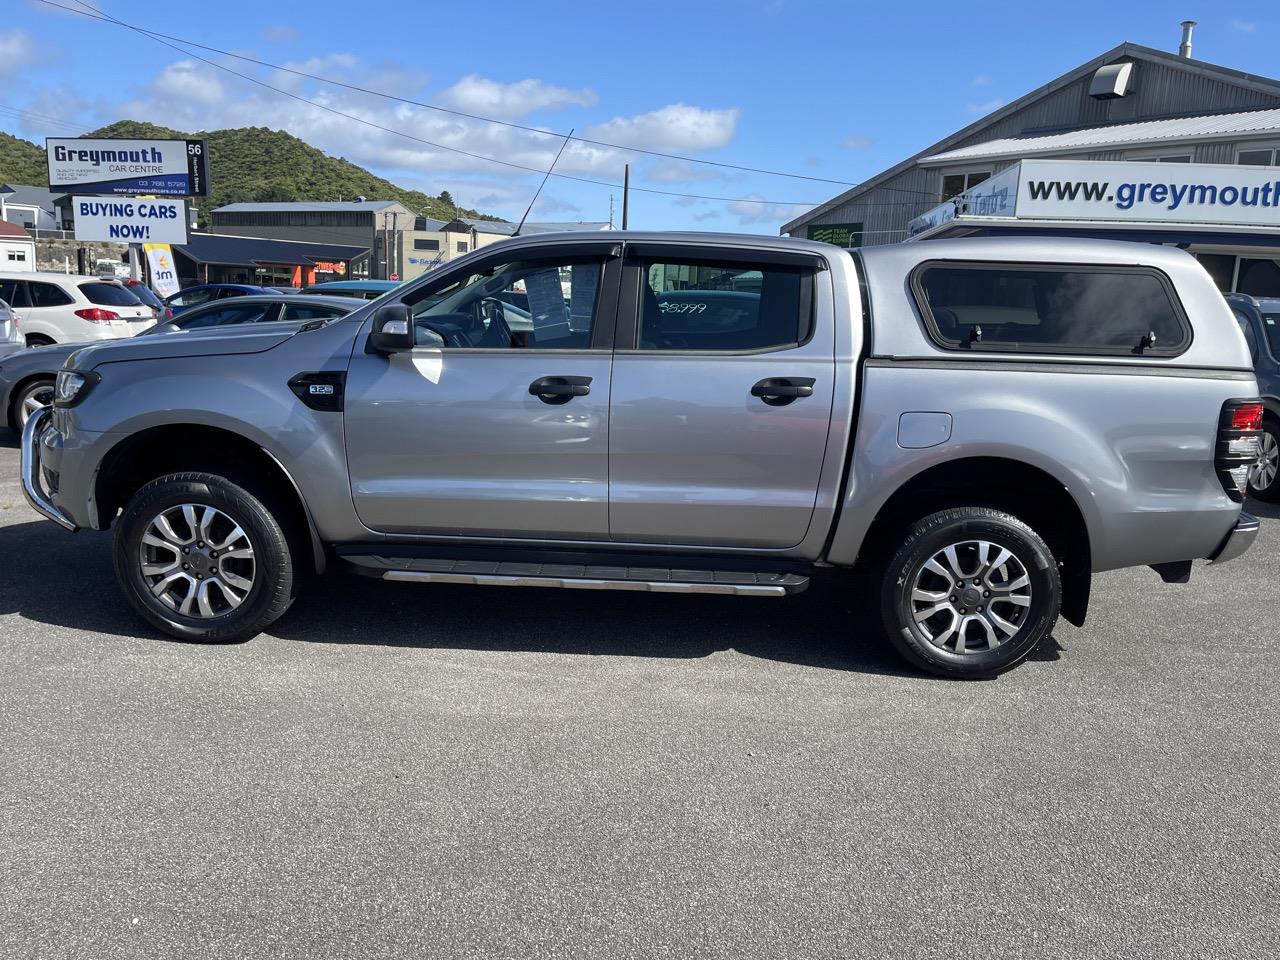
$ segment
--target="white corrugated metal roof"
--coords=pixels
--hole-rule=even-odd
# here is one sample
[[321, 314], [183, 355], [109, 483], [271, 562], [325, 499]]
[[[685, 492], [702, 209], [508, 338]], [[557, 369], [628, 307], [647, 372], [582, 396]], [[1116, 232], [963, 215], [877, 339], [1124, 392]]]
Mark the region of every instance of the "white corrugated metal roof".
[[330, 211], [375, 212], [391, 206], [400, 205], [398, 201], [386, 200], [367, 200], [363, 201], [283, 202], [238, 202], [225, 205], [216, 209], [214, 213], [235, 212], [325, 212]]
[[1280, 108], [1148, 121], [1088, 128], [1056, 134], [1000, 139], [972, 145], [922, 158], [920, 164], [926, 165], [1008, 157], [1024, 157], [1113, 147], [1215, 139], [1226, 137], [1280, 135]]

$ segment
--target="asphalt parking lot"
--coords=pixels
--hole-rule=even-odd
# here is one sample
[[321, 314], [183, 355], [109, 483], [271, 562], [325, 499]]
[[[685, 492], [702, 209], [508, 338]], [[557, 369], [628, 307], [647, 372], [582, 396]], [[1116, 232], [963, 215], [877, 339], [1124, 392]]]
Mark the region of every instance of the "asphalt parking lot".
[[1268, 519], [1251, 555], [1217, 569], [1198, 566], [1188, 586], [1165, 585], [1147, 569], [1097, 576], [1089, 628], [1062, 626], [1030, 662], [993, 682], [951, 683], [910, 673], [838, 598], [818, 592], [783, 601], [385, 584], [338, 574], [318, 583], [270, 633], [238, 646], [202, 647], [173, 642], [141, 625], [115, 590], [106, 535], [62, 533], [21, 502], [13, 439], [0, 440], [0, 949], [4, 957], [938, 957], [1274, 957], [1280, 954], [1280, 778], [1277, 692], [1280, 688], [1280, 520]]

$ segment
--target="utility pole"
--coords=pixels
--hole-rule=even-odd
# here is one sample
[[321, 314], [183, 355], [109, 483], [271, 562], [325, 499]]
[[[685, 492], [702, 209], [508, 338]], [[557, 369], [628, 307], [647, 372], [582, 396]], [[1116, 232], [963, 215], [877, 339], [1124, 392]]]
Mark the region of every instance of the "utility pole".
[[627, 230], [629, 222], [629, 163], [624, 165], [624, 178], [622, 208], [622, 217], [621, 226], [623, 230]]
[[389, 279], [389, 270], [387, 269], [389, 260], [388, 243], [388, 213], [384, 210], [383, 221], [383, 238], [382, 254], [383, 276], [379, 279]]
[[398, 230], [398, 211], [393, 211], [392, 216], [392, 233], [394, 252], [394, 268], [390, 272], [396, 276], [400, 275], [400, 234]]

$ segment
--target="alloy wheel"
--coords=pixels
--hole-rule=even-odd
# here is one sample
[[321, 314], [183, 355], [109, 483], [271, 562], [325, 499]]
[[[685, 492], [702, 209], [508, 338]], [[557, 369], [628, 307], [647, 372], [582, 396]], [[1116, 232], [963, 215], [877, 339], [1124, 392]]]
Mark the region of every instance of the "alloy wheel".
[[910, 605], [914, 624], [934, 646], [958, 654], [975, 653], [997, 648], [1011, 640], [1026, 622], [1032, 598], [1031, 581], [1025, 564], [1015, 553], [1001, 545], [981, 540], [956, 542], [938, 551], [917, 570], [910, 593]]
[[1249, 486], [1254, 490], [1267, 490], [1273, 483], [1280, 468], [1280, 445], [1277, 441], [1276, 436], [1268, 429], [1263, 430], [1261, 440], [1261, 452], [1257, 461], [1250, 469], [1248, 477]]
[[224, 512], [203, 504], [185, 503], [167, 508], [152, 519], [143, 534], [138, 556], [142, 577], [154, 597], [180, 615], [202, 619], [212, 619], [236, 609], [243, 603], [254, 585], [257, 567], [253, 546], [241, 526]]
[[32, 415], [42, 408], [52, 403], [54, 390], [52, 384], [38, 384], [22, 393], [17, 412], [18, 426], [19, 431], [23, 428]]

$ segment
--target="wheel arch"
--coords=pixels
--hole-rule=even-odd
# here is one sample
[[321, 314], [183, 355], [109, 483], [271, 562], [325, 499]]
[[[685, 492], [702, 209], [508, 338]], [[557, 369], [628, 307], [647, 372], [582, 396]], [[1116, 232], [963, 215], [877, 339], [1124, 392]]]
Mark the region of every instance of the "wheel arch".
[[326, 552], [300, 487], [278, 457], [255, 441], [226, 428], [197, 423], [174, 423], [149, 427], [123, 438], [108, 450], [99, 463], [92, 481], [91, 516], [95, 529], [107, 529], [135, 492], [150, 480], [173, 472], [204, 471], [224, 476], [270, 501], [270, 505], [286, 512], [282, 523], [300, 548], [309, 548], [316, 573], [326, 569]]
[[878, 562], [891, 550], [894, 536], [923, 516], [954, 506], [982, 506], [1009, 512], [1025, 522], [1045, 539], [1060, 564], [1063, 590], [1062, 615], [1074, 625], [1083, 626], [1086, 617], [1091, 583], [1091, 543], [1083, 511], [1066, 485], [1043, 469], [1020, 460], [996, 456], [979, 456], [948, 460], [927, 467], [901, 484], [879, 508], [858, 549], [859, 563]]

